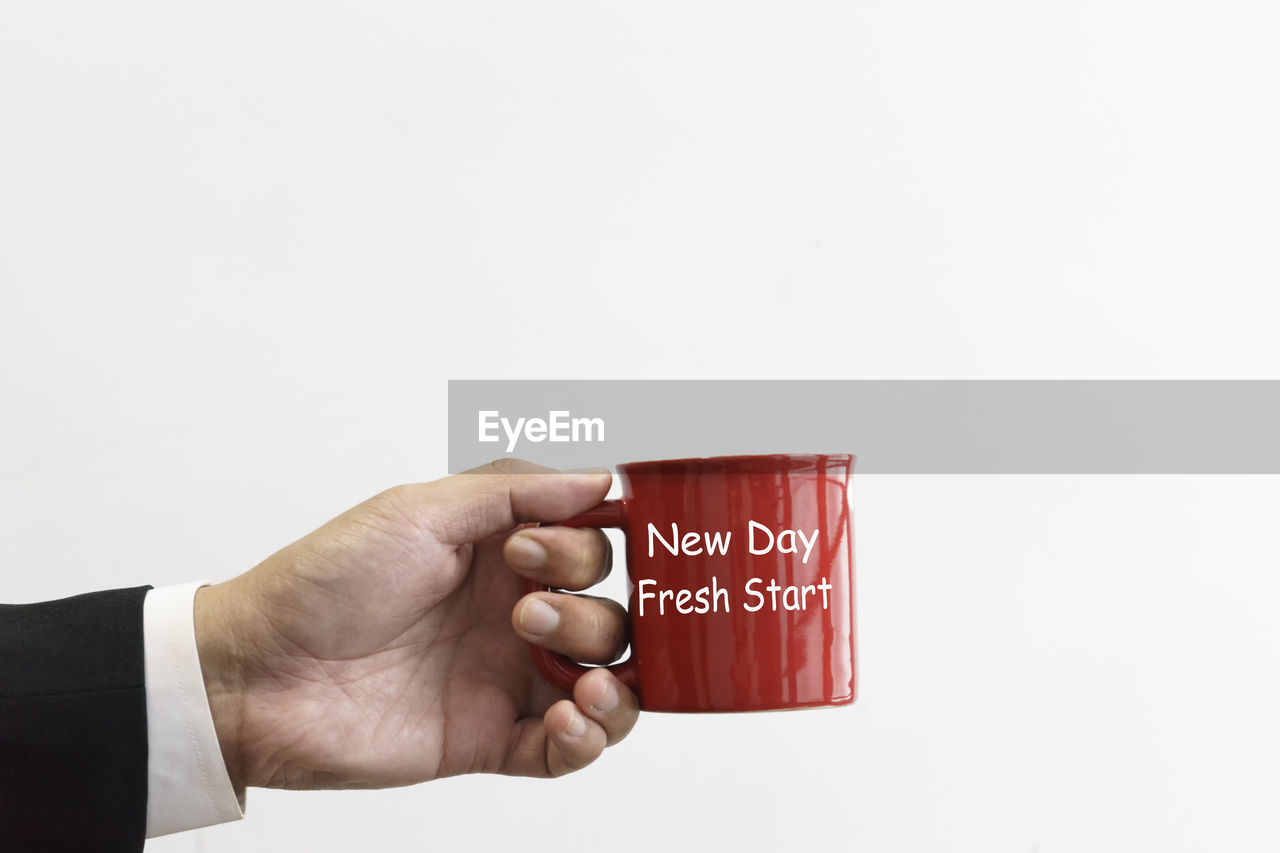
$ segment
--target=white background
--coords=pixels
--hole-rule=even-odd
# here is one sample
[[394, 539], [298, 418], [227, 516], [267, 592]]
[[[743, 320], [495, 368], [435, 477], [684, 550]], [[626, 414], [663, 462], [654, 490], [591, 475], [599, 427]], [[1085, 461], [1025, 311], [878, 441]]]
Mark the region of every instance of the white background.
[[[0, 599], [26, 602], [112, 586], [227, 578], [381, 487], [444, 473], [446, 379], [591, 377], [1274, 378], [1279, 372], [1280, 113], [1275, 108], [1280, 8], [1271, 2], [927, 2], [735, 3], [41, 2], [0, 3]], [[150, 843], [150, 851], [514, 850], [834, 847], [872, 851], [1263, 850], [1280, 844], [1276, 772], [1280, 482], [1271, 478], [862, 478], [856, 485], [863, 696], [851, 710], [696, 718], [647, 714], [631, 739], [583, 774], [553, 783], [478, 776], [383, 793], [251, 793], [247, 821]]]

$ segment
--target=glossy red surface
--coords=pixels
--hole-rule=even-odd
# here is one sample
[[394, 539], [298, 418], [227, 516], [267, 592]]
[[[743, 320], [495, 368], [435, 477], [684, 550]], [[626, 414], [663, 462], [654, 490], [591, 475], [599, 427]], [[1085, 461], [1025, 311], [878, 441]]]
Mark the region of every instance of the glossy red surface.
[[[855, 699], [853, 520], [847, 491], [855, 457], [838, 454], [723, 457], [624, 464], [618, 468], [624, 496], [562, 523], [568, 526], [620, 527], [625, 533], [632, 640], [630, 659], [610, 667], [639, 694], [642, 709], [656, 711], [749, 711], [847, 704]], [[535, 646], [534, 658], [547, 678], [567, 689], [587, 668]], [[763, 553], [768, 540], [752, 521], [769, 531], [775, 547]], [[677, 589], [691, 591], [680, 608]], [[813, 544], [804, 560], [805, 538]]]

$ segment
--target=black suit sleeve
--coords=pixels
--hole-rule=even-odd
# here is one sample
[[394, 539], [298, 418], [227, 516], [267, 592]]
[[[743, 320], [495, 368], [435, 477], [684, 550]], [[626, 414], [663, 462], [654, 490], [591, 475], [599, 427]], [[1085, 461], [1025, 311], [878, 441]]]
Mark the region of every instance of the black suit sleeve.
[[147, 741], [142, 604], [148, 587], [94, 593], [56, 601], [23, 605], [0, 605], [0, 851], [11, 853], [69, 851], [141, 851], [145, 834], [147, 791]]

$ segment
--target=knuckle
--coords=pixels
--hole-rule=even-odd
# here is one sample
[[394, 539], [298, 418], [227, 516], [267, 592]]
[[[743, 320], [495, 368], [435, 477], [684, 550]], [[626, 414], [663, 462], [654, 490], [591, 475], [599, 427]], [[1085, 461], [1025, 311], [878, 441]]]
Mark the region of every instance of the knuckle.
[[574, 556], [574, 561], [577, 568], [588, 568], [594, 562], [597, 545], [593, 535], [588, 534], [575, 537], [576, 545]]
[[415, 490], [411, 484], [399, 484], [386, 489], [376, 495], [367, 503], [377, 509], [392, 509], [401, 512], [405, 512], [415, 504]]
[[621, 605], [610, 599], [597, 599], [591, 610], [593, 614], [593, 630], [601, 648], [605, 649], [615, 659], [626, 646], [628, 641], [626, 626], [626, 611]]
[[597, 560], [601, 562], [602, 577], [608, 574], [612, 564], [612, 545], [604, 531], [598, 529], [594, 531], [597, 550]]
[[608, 575], [611, 562], [611, 547], [607, 538], [603, 532], [597, 529], [592, 529], [585, 535], [579, 537], [574, 557], [575, 568], [580, 576], [581, 582], [588, 584], [598, 583]]
[[519, 473], [523, 465], [522, 460], [510, 457], [502, 457], [493, 459], [483, 467], [489, 469], [492, 473], [501, 474], [508, 474]]
[[600, 533], [595, 530], [589, 530], [576, 537], [576, 544], [574, 559], [577, 568], [584, 569], [592, 569], [601, 557], [601, 545], [598, 537]]

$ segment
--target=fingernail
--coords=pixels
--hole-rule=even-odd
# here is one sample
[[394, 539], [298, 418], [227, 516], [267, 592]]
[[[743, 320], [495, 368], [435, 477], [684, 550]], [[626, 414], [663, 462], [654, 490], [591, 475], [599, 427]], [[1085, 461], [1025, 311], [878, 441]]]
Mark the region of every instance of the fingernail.
[[600, 466], [596, 466], [594, 467], [588, 467], [572, 469], [567, 470], [566, 473], [575, 474], [589, 474], [598, 475], [611, 473], [609, 468]]
[[532, 635], [546, 635], [552, 633], [558, 626], [560, 619], [558, 611], [540, 598], [530, 598], [523, 606], [520, 613], [520, 624], [524, 631]]
[[508, 561], [514, 568], [531, 569], [540, 568], [546, 564], [548, 555], [544, 546], [529, 536], [518, 534], [509, 539], [505, 550]]
[[582, 714], [575, 708], [569, 721], [566, 726], [565, 732], [571, 737], [580, 737], [586, 732], [586, 721]]
[[597, 698], [592, 705], [593, 710], [600, 713], [607, 713], [612, 711], [618, 706], [619, 700], [619, 696], [616, 688], [611, 679], [605, 679], [602, 690]]

